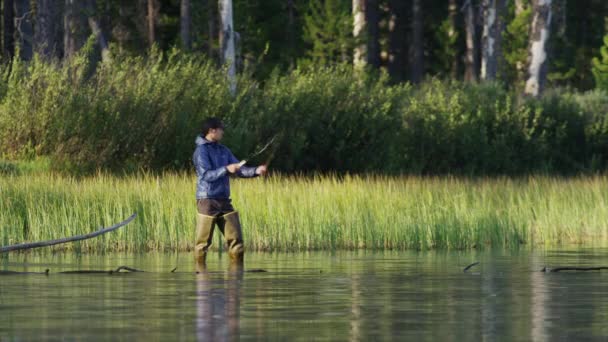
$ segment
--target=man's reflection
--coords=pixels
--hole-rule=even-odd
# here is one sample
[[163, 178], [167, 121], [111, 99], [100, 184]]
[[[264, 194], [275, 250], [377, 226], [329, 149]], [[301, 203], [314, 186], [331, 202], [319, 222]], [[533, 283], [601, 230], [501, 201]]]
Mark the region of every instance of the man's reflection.
[[212, 274], [205, 269], [199, 270], [197, 277], [197, 318], [196, 322], [197, 338], [198, 341], [209, 341], [222, 340], [234, 341], [239, 340], [240, 330], [240, 297], [241, 285], [243, 278], [243, 267], [237, 264], [232, 264], [227, 272], [221, 277], [219, 273]]

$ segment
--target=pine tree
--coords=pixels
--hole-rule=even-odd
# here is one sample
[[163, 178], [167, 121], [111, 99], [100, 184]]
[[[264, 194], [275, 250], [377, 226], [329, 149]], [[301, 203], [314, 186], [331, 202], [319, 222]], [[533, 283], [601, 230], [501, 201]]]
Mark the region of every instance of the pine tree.
[[315, 62], [323, 64], [329, 64], [339, 62], [350, 62], [352, 59], [352, 53], [354, 46], [354, 39], [352, 35], [353, 25], [350, 7], [347, 2], [339, 0], [311, 0], [308, 13], [304, 16], [304, 40], [311, 45], [308, 55]]
[[604, 45], [600, 49], [601, 59], [596, 57], [592, 59], [592, 72], [594, 76], [597, 88], [608, 90], [608, 34], [604, 38]]

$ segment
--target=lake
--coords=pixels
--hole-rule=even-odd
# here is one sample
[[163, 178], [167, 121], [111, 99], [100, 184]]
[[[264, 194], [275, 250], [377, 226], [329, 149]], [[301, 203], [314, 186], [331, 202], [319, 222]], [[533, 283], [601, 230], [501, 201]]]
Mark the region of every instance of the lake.
[[[608, 340], [608, 271], [543, 273], [538, 271], [544, 266], [608, 266], [608, 248], [574, 248], [570, 247], [539, 251], [517, 250], [450, 252], [375, 252], [371, 251], [290, 253], [247, 253], [245, 269], [265, 269], [265, 273], [239, 272], [228, 268], [228, 255], [216, 253], [209, 255], [208, 272], [195, 275], [192, 254], [117, 254], [95, 255], [57, 254], [9, 254], [0, 259], [0, 270], [40, 272], [50, 268], [49, 275], [5, 275], [0, 277], [0, 341], [47, 340], [180, 341], [245, 340], [316, 340], [321, 341], [364, 340], [469, 341], [489, 340], [530, 341]], [[108, 270], [124, 265], [147, 271], [142, 273], [96, 274], [58, 274], [70, 270]], [[463, 267], [475, 261], [481, 262], [464, 274]]]

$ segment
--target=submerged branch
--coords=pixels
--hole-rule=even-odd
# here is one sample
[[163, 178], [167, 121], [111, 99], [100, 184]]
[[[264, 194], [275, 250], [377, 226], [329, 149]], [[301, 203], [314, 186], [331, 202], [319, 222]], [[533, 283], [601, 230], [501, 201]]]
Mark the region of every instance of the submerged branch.
[[550, 272], [571, 271], [591, 271], [604, 270], [608, 270], [608, 267], [602, 266], [600, 267], [561, 267], [551, 268], [543, 267], [543, 269], [541, 269], [541, 272]]
[[138, 214], [134, 213], [128, 218], [124, 221], [109, 227], [103, 228], [94, 232], [86, 234], [52, 240], [12, 245], [0, 247], [0, 253], [4, 253], [12, 251], [36, 248], [43, 247], [70, 242], [83, 240], [93, 238], [98, 236], [115, 230], [131, 222]]

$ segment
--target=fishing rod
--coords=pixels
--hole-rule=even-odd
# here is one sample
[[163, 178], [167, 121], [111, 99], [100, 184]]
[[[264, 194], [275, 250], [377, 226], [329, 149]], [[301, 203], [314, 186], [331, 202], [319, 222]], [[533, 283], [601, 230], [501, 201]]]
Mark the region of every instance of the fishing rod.
[[241, 167], [254, 157], [258, 156], [259, 155], [269, 148], [275, 141], [279, 134], [277, 132], [262, 148], [250, 155], [246, 158], [242, 160], [238, 163], [239, 167]]

